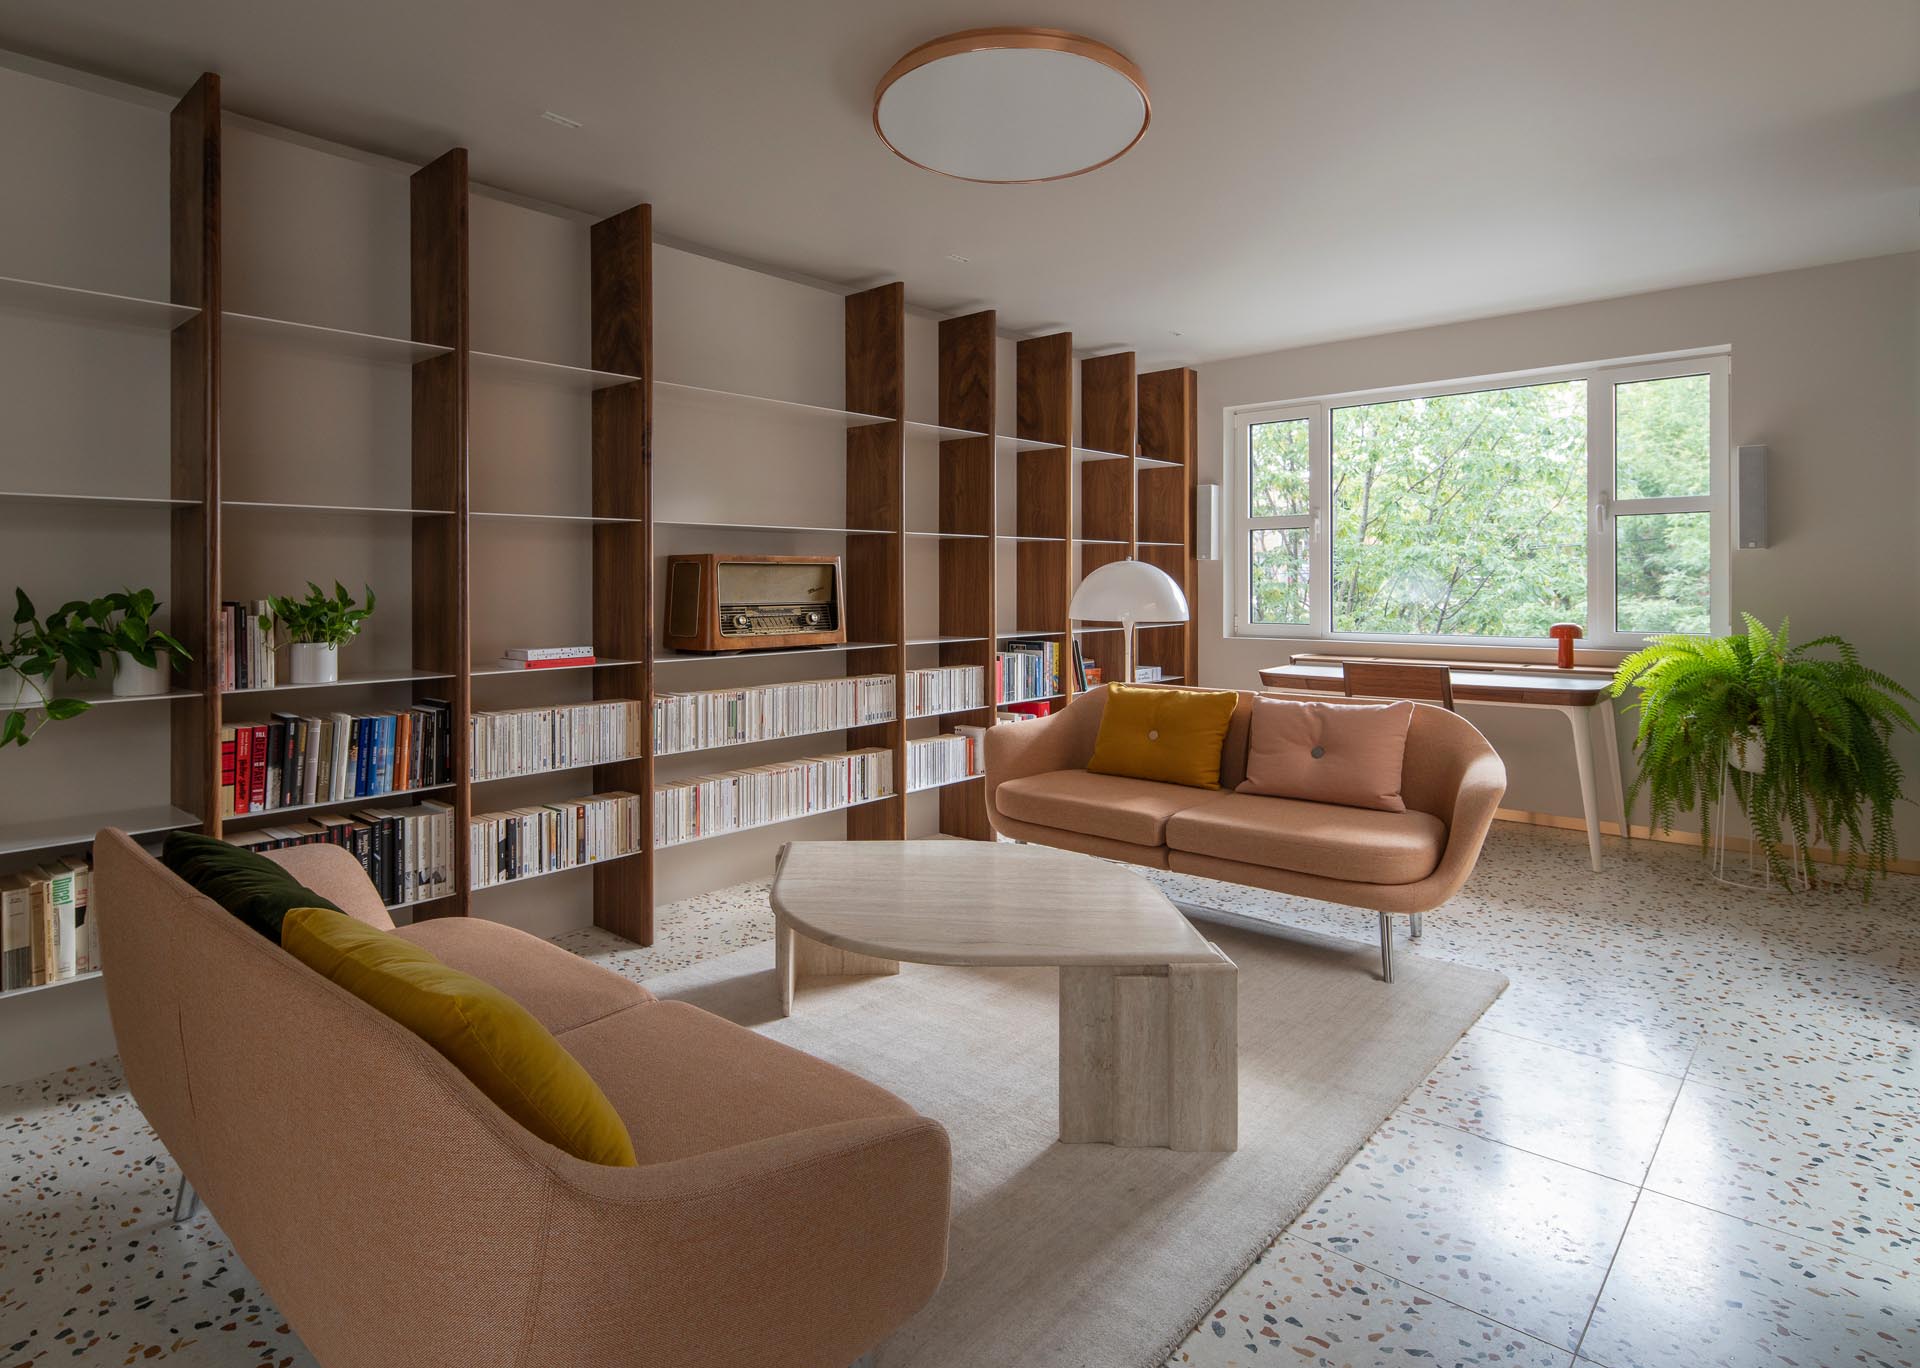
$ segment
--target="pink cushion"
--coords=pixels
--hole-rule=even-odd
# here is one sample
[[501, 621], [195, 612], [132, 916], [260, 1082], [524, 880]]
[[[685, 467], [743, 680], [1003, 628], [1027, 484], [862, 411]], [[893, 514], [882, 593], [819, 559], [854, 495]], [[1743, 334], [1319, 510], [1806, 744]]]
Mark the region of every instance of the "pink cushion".
[[1360, 704], [1261, 698], [1253, 702], [1245, 780], [1237, 788], [1237, 792], [1397, 812], [1406, 811], [1400, 792], [1406, 739], [1413, 715], [1413, 703]]

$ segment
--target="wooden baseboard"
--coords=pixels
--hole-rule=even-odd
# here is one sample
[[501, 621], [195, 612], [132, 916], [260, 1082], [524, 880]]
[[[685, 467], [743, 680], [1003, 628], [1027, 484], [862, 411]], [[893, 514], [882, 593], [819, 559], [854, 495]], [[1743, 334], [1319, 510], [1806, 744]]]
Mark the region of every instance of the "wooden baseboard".
[[[1584, 820], [1559, 814], [1530, 812], [1504, 808], [1496, 811], [1496, 819], [1516, 823], [1585, 832]], [[1698, 846], [1698, 833], [1690, 831], [1658, 831], [1646, 826], [1636, 825], [1631, 828], [1631, 838]], [[1889, 862], [1889, 871], [1902, 874], [1920, 874], [1920, 860], [1897, 859]], [[1829, 848], [1815, 848], [1811, 854], [1815, 861], [1827, 864], [1840, 863]], [[1728, 838], [1729, 850], [1745, 854], [1751, 849], [1752, 843], [1748, 838]], [[1621, 823], [1604, 819], [1600, 825], [1603, 834], [1617, 836], [1621, 834]]]

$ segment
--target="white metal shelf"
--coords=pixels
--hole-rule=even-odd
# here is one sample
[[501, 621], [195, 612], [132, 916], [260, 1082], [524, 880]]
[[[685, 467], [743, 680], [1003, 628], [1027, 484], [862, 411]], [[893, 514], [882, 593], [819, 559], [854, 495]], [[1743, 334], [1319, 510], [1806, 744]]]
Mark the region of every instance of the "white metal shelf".
[[738, 827], [725, 831], [708, 833], [684, 839], [660, 843], [654, 846], [655, 851], [668, 850], [781, 825], [891, 800], [895, 795], [885, 794], [871, 798], [827, 807], [777, 820]]
[[585, 393], [641, 382], [642, 377], [632, 374], [601, 371], [591, 368], [475, 350], [469, 353], [473, 375], [480, 378], [544, 385]]
[[840, 526], [734, 522], [655, 518], [652, 523], [656, 528], [673, 527], [721, 531], [732, 531], [786, 534], [874, 535], [894, 535], [883, 529], [846, 527]]
[[907, 793], [912, 794], [933, 791], [946, 787], [984, 780], [985, 774], [973, 774], [931, 783], [926, 783], [909, 786]]
[[157, 496], [118, 495], [9, 490], [0, 492], [0, 500], [34, 503], [65, 504], [80, 506], [168, 509], [200, 506], [203, 501], [198, 499], [179, 499]]
[[[894, 421], [883, 416], [749, 394], [656, 380], [653, 387], [654, 397], [658, 403], [745, 413], [759, 413], [774, 417], [849, 429], [881, 424]], [[909, 425], [928, 429], [934, 425]]]
[[531, 668], [506, 666], [495, 663], [473, 666], [470, 672], [471, 677], [499, 677], [532, 676], [584, 669], [597, 669], [640, 666], [642, 662], [636, 659], [616, 658], [603, 658], [580, 663], [568, 662]]
[[451, 348], [408, 339], [229, 311], [223, 313], [223, 338], [264, 341], [375, 364], [410, 365], [418, 361], [451, 353]]
[[643, 759], [640, 754], [612, 759], [584, 762], [535, 770], [473, 778], [470, 783], [475, 786], [572, 773], [605, 765], [629, 763]]
[[0, 277], [0, 308], [87, 323], [167, 331], [200, 313], [197, 307], [22, 278]]
[[851, 642], [842, 644], [722, 653], [679, 652], [665, 649], [657, 650], [654, 659], [656, 665], [679, 663], [729, 661], [798, 655], [816, 655], [852, 651], [889, 649], [892, 643]]
[[259, 819], [272, 819], [300, 813], [314, 812], [353, 805], [382, 804], [398, 799], [427, 795], [455, 788], [455, 783], [448, 782], [345, 798], [321, 800], [310, 803], [301, 803], [226, 815], [222, 819], [224, 825], [249, 822]]
[[40, 984], [26, 985], [0, 993], [0, 1001], [98, 979], [102, 977], [101, 971], [94, 970]]
[[604, 524], [637, 524], [646, 521], [638, 518], [604, 515], [498, 510], [471, 510], [469, 517], [477, 520], [552, 522], [593, 525]]
[[354, 505], [252, 500], [222, 500], [222, 508], [228, 511], [293, 513], [297, 514], [415, 518], [452, 516], [453, 511], [448, 509], [419, 509], [408, 507], [384, 505]]
[[376, 669], [344, 674], [336, 680], [318, 683], [278, 682], [272, 685], [226, 689], [222, 691], [225, 697], [238, 697], [256, 694], [264, 694], [450, 679], [453, 675], [443, 672], [418, 671], [407, 669]]
[[[643, 852], [643, 847], [637, 850], [586, 861], [560, 868], [550, 869], [515, 877], [501, 879], [491, 883], [475, 885], [471, 891], [476, 894], [516, 887], [545, 878], [587, 870], [635, 857]], [[492, 814], [476, 814], [474, 818], [475, 823]]]
[[121, 829], [135, 839], [198, 826], [201, 820], [183, 809], [170, 805], [152, 805], [10, 824], [0, 831], [0, 856], [38, 853], [91, 843], [98, 830], [110, 827]]

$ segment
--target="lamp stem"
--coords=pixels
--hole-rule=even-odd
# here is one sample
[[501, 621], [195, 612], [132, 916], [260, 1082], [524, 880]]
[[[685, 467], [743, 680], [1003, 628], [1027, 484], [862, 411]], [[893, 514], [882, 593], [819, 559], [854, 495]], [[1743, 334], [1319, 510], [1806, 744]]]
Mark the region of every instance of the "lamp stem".
[[1134, 683], [1134, 625], [1130, 618], [1122, 623], [1123, 635], [1123, 682], [1130, 684]]

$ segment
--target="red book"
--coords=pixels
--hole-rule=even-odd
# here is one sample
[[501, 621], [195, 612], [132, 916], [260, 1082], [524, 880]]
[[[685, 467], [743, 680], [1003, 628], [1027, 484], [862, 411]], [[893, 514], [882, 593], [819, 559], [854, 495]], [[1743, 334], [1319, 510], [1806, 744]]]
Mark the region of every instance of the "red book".
[[228, 777], [233, 787], [233, 806], [235, 814], [244, 814], [252, 811], [251, 796], [252, 788], [251, 773], [252, 727], [240, 726], [235, 729], [232, 773]]
[[575, 657], [538, 660], [518, 660], [504, 657], [500, 663], [503, 667], [533, 670], [582, 667], [596, 663], [596, 656]]
[[250, 811], [262, 811], [267, 808], [268, 726], [261, 724], [251, 728], [252, 742]]
[[1005, 705], [1005, 711], [1026, 714], [1037, 718], [1050, 716], [1051, 710], [1051, 702], [1044, 700], [1015, 703]]

